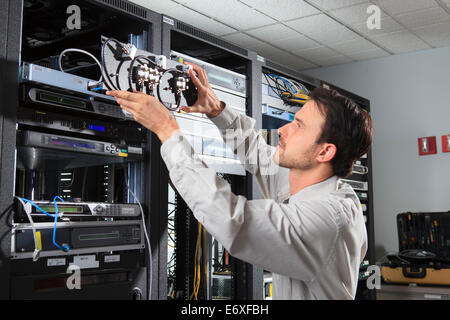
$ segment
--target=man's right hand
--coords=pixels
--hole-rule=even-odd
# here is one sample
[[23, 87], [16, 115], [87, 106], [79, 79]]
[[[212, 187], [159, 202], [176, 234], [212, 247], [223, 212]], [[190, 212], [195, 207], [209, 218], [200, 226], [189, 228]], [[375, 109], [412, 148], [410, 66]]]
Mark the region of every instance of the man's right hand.
[[187, 113], [191, 113], [194, 112], [199, 113], [203, 113], [212, 118], [217, 116], [221, 113], [225, 106], [225, 104], [218, 99], [214, 93], [208, 81], [206, 73], [204, 69], [195, 64], [185, 62], [193, 67], [189, 70], [190, 76], [197, 89], [197, 94], [198, 98], [194, 105], [190, 106], [181, 106], [179, 109]]

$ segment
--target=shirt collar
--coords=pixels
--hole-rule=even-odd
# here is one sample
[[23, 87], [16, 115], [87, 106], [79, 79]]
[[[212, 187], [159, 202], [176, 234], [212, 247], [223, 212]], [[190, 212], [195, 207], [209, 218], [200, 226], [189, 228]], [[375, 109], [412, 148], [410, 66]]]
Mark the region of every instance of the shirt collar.
[[314, 184], [303, 189], [293, 195], [289, 199], [289, 204], [295, 203], [296, 201], [303, 200], [308, 200], [319, 197], [324, 194], [329, 194], [338, 189], [338, 176], [333, 176], [323, 181], [315, 184]]

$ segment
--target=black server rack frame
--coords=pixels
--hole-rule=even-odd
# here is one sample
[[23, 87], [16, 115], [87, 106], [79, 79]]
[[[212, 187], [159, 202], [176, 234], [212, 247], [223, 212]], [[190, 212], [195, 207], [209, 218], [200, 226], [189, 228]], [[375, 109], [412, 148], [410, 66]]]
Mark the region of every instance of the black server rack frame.
[[0, 299], [9, 299], [10, 295], [10, 281], [9, 277], [11, 270], [10, 254], [11, 246], [12, 200], [14, 180], [14, 169], [16, 138], [16, 125], [17, 111], [14, 106], [18, 106], [18, 84], [20, 55], [21, 23], [22, 5], [21, 1], [7, 0], [0, 3], [0, 65], [2, 74], [0, 104], [0, 160], [1, 165], [0, 170], [0, 281]]
[[[18, 83], [19, 68], [21, 61], [23, 10], [33, 4], [28, 2], [11, 0], [12, 1], [2, 1], [1, 8], [2, 22], [0, 26], [2, 36], [0, 42], [5, 49], [0, 54], [2, 64], [8, 76], [3, 81], [2, 87], [9, 87], [8, 96], [8, 101], [1, 101], [0, 126], [2, 132], [0, 144], [2, 167], [0, 173], [0, 179], [2, 183], [0, 188], [1, 208], [0, 234], [1, 244], [0, 274], [2, 285], [0, 291], [0, 298], [5, 299], [11, 298], [13, 293], [17, 293], [16, 281], [12, 286], [11, 277], [11, 262], [10, 258], [11, 244], [11, 221], [13, 215], [11, 201], [14, 191], [15, 180], [14, 173], [15, 168], [16, 128], [19, 102]], [[152, 298], [157, 299], [161, 297], [159, 289], [160, 270], [159, 265], [159, 246], [160, 220], [158, 213], [162, 211], [155, 207], [161, 202], [159, 198], [164, 198], [164, 194], [157, 186], [162, 164], [160, 159], [157, 138], [148, 133], [146, 149], [150, 151], [144, 157], [144, 167], [145, 176], [141, 179], [145, 185], [141, 201], [146, 211], [151, 213], [146, 219], [151, 228], [149, 232], [153, 249], [152, 265], [153, 277]], [[161, 40], [160, 15], [145, 8], [140, 7], [127, 1], [117, 0], [84, 0], [80, 5], [84, 4], [125, 16], [129, 19], [133, 19], [149, 26], [146, 42], [147, 42], [147, 50], [157, 53], [161, 52]], [[146, 298], [148, 277], [146, 273], [148, 269], [143, 268], [136, 271], [135, 277], [143, 290], [134, 291], [127, 295], [104, 295], [105, 298]], [[103, 289], [99, 290], [93, 290], [94, 296], [101, 297], [107, 290]], [[91, 275], [90, 279], [95, 282], [100, 280]], [[117, 288], [121, 287], [122, 293], [125, 287], [117, 286]], [[163, 251], [167, 249], [163, 245]], [[151, 206], [152, 210], [148, 210]]]

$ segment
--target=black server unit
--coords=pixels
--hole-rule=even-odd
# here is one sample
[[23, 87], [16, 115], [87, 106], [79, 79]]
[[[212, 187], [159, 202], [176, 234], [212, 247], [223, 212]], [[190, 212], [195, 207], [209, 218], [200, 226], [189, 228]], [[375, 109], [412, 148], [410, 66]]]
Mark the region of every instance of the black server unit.
[[[1, 215], [1, 286], [0, 297], [6, 299], [148, 299], [150, 291], [152, 299], [165, 298], [166, 291], [159, 283], [159, 242], [161, 229], [158, 204], [167, 197], [157, 186], [162, 169], [157, 140], [138, 124], [125, 116], [115, 102], [102, 94], [85, 91], [88, 79], [97, 80], [100, 75], [98, 67], [92, 60], [72, 51], [60, 56], [61, 52], [69, 48], [84, 49], [99, 58], [101, 50], [101, 36], [113, 37], [122, 42], [131, 42], [141, 49], [157, 53], [161, 51], [160, 15], [126, 1], [118, 0], [89, 0], [76, 2], [56, 0], [2, 1], [2, 35], [9, 35], [0, 40], [5, 51], [0, 54], [12, 68], [9, 72], [10, 101], [1, 102], [1, 156], [2, 168], [0, 173]], [[79, 272], [78, 282], [82, 288], [70, 287], [68, 280], [76, 268]], [[149, 233], [153, 254], [150, 258], [145, 233]]]
[[[370, 290], [367, 286], [367, 279], [370, 275], [367, 270], [369, 266], [375, 264], [375, 251], [374, 228], [373, 193], [372, 158], [372, 149], [370, 148], [367, 154], [356, 162], [352, 174], [343, 180], [352, 186], [359, 197], [363, 210], [368, 238], [368, 247], [366, 255], [360, 267], [358, 287], [356, 297], [357, 300], [376, 300], [376, 290]], [[332, 89], [351, 99], [370, 114], [370, 101], [362, 97], [326, 82], [322, 82], [322, 86], [328, 89]]]
[[[175, 247], [175, 270], [169, 270], [170, 286], [169, 298], [188, 299], [260, 299], [262, 292], [262, 270], [232, 257], [200, 227], [190, 211], [179, 195], [174, 195], [177, 200], [174, 219], [175, 239], [171, 239]], [[188, 61], [198, 64], [206, 70], [210, 81], [217, 96], [238, 111], [258, 119], [260, 111], [257, 94], [259, 89], [254, 80], [259, 65], [255, 54], [175, 19], [163, 15], [162, 20], [162, 54], [177, 62]], [[238, 164], [238, 160], [226, 150], [218, 136], [213, 133], [214, 139], [198, 138], [199, 134], [189, 138], [195, 150], [209, 166], [215, 168], [218, 175], [230, 182], [234, 193], [252, 199], [252, 177]], [[209, 128], [210, 124], [206, 123], [205, 119], [191, 118], [179, 114], [176, 115], [182, 129], [190, 130], [190, 124], [197, 122], [200, 128]], [[196, 243], [199, 238], [203, 246], [203, 261], [201, 266], [197, 266], [205, 276], [199, 282], [195, 275], [195, 259]], [[227, 165], [222, 167], [215, 162], [214, 157], [225, 159]], [[223, 82], [222, 76], [227, 77], [228, 81]]]

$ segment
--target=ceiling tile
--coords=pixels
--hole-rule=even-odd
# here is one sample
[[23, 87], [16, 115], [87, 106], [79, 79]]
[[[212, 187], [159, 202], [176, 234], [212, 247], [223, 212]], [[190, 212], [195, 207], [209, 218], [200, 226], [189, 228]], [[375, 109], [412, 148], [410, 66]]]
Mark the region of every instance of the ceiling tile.
[[445, 22], [437, 24], [419, 28], [413, 30], [414, 33], [435, 47], [450, 46], [450, 22]]
[[361, 38], [361, 39], [345, 42], [333, 44], [329, 44], [328, 46], [333, 49], [345, 55], [351, 56], [350, 55], [356, 52], [361, 52], [375, 50], [380, 49], [379, 47], [369, 41], [365, 39]]
[[382, 10], [391, 15], [396, 15], [408, 12], [429, 8], [438, 6], [435, 0], [373, 0], [373, 4], [379, 5]]
[[295, 52], [293, 53], [308, 60], [314, 62], [321, 60], [329, 59], [329, 58], [340, 55], [339, 53], [329, 48], [323, 46], [321, 47], [314, 48], [310, 49], [293, 51]]
[[318, 66], [307, 61], [302, 58], [279, 49], [269, 45], [265, 45], [264, 47], [261, 47], [259, 51], [257, 51], [258, 54], [264, 57], [283, 65], [291, 67], [295, 69], [304, 68], [310, 68]]
[[310, 5], [303, 1], [293, 0], [241, 0], [241, 1], [266, 14], [280, 21], [284, 21], [292, 19], [299, 18], [311, 15], [320, 13], [321, 12]]
[[289, 66], [293, 69], [298, 71], [308, 69], [315, 68], [319, 67], [319, 65], [310, 63], [301, 59], [294, 63], [289, 63], [288, 67]]
[[364, 60], [382, 57], [389, 56], [390, 54], [385, 51], [381, 49], [376, 49], [374, 50], [364, 51], [360, 52], [356, 52], [346, 55], [349, 57], [355, 60]]
[[336, 29], [342, 26], [342, 25], [331, 18], [324, 14], [320, 14], [311, 16], [290, 21], [285, 23], [294, 29], [306, 35], [313, 33], [326, 32], [332, 29]]
[[336, 56], [317, 61], [320, 65], [325, 66], [330, 66], [339, 64], [348, 63], [353, 61], [352, 59], [343, 55], [338, 55], [340, 56]]
[[258, 40], [248, 35], [241, 33], [236, 33], [234, 34], [222, 36], [222, 38], [237, 45], [250, 50], [257, 51], [262, 47], [266, 46], [267, 45], [263, 42]]
[[[362, 24], [366, 24], [368, 19], [371, 15], [367, 13], [367, 8], [372, 4], [367, 2], [365, 3], [349, 7], [338, 9], [330, 11], [330, 13], [344, 23], [353, 26]], [[381, 18], [386, 18], [387, 16], [385, 13], [381, 12]]]
[[[214, 18], [222, 17], [226, 15], [231, 15], [235, 10], [239, 10], [248, 9], [248, 6], [237, 1], [238, 0], [216, 1], [215, 0], [214, 5], [212, 5], [211, 1], [205, 0], [177, 0], [177, 2], [185, 6], [208, 16]], [[157, 2], [165, 2], [165, 0], [161, 1], [154, 1]]]
[[317, 67], [318, 65], [307, 61], [299, 57], [285, 53], [278, 53], [280, 54], [276, 54], [266, 57], [281, 64], [292, 68], [296, 70], [301, 69]]
[[295, 51], [308, 49], [315, 48], [322, 46], [321, 44], [302, 35], [298, 34], [295, 36], [290, 38], [282, 39], [277, 39], [275, 38], [270, 41], [268, 41], [276, 46], [280, 47], [289, 51]]
[[324, 10], [331, 10], [341, 8], [358, 4], [365, 2], [367, 2], [367, 0], [307, 0], [309, 1], [313, 4], [317, 5], [319, 7]]
[[390, 17], [385, 17], [387, 18], [381, 19], [381, 28], [379, 29], [369, 29], [366, 23], [360, 25], [354, 26], [351, 27], [354, 28], [354, 29], [362, 34], [370, 37], [393, 32], [398, 31], [405, 30], [405, 27], [395, 21]]
[[199, 29], [204, 30], [213, 34], [218, 35], [222, 35], [231, 33], [236, 31], [236, 29], [231, 28], [223, 24], [205, 16], [182, 6], [181, 6], [170, 9], [170, 16], [174, 18], [184, 22], [190, 24]]
[[273, 39], [277, 39], [280, 40], [297, 36], [299, 33], [284, 25], [280, 23], [274, 25], [266, 26], [251, 30], [247, 31], [247, 33], [258, 38], [269, 42]]
[[275, 61], [279, 61], [280, 64], [280, 56], [287, 54], [286, 52], [273, 46], [269, 44], [264, 44], [264, 46], [260, 47], [258, 51], [257, 52], [258, 54]]
[[229, 16], [219, 17], [215, 19], [219, 21], [223, 22], [232, 27], [236, 28], [240, 30], [246, 30], [259, 27], [261, 26], [268, 25], [275, 23], [276, 21], [252, 9], [248, 8], [247, 12], [238, 11], [233, 14]]
[[400, 31], [387, 34], [375, 36], [373, 38], [374, 40], [382, 45], [386, 48], [394, 53], [401, 53], [426, 49], [430, 47], [418, 37], [408, 31]]
[[262, 13], [258, 12], [247, 5], [237, 0], [215, 1], [213, 5], [210, 0], [179, 0], [185, 6], [225, 24], [231, 27], [241, 30], [245, 30], [275, 23], [277, 21]]
[[441, 22], [448, 21], [450, 20], [450, 16], [445, 10], [440, 7], [436, 7], [434, 8], [430, 8], [421, 10], [399, 15], [394, 17], [397, 21], [406, 27], [411, 29], [427, 25], [434, 24]]
[[164, 1], [158, 1], [138, 0], [130, 0], [130, 2], [132, 2], [141, 6], [149, 9], [156, 12], [161, 13], [168, 15], [170, 15], [169, 13], [172, 8], [181, 6], [179, 5], [181, 4], [175, 3], [176, 2], [170, 0]]
[[308, 37], [326, 45], [356, 40], [361, 38], [358, 34], [341, 25], [337, 28], [324, 31], [316, 33], [311, 33], [307, 34]]

